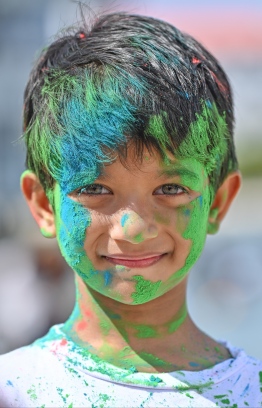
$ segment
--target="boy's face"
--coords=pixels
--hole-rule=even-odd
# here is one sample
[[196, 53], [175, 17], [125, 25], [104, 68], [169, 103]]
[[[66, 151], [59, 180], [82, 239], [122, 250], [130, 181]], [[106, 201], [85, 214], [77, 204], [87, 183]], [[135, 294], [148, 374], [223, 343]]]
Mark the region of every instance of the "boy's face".
[[132, 162], [133, 152], [131, 146], [128, 151], [127, 166], [123, 166], [118, 159], [113, 163], [104, 167], [101, 174], [95, 179], [90, 180], [87, 175], [72, 174], [70, 182], [74, 183], [74, 179], [83, 181], [72, 192], [57, 183], [54, 194], [56, 231], [61, 251], [67, 262], [77, 273], [89, 287], [106, 296], [127, 304], [139, 304], [147, 302], [162, 295], [177, 285], [186, 275], [201, 253], [205, 242], [210, 206], [210, 188], [205, 170], [202, 165], [194, 159], [177, 160], [170, 155], [168, 161], [163, 162], [158, 155], [151, 156], [145, 151], [142, 163], [137, 165]]

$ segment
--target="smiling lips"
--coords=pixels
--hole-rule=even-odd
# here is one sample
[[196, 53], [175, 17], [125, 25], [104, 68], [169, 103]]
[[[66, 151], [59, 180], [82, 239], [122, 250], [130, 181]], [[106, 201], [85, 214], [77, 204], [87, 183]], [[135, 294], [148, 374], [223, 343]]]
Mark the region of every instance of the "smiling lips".
[[116, 265], [120, 265], [132, 268], [140, 268], [150, 266], [156, 263], [166, 255], [165, 253], [163, 254], [151, 255], [138, 257], [124, 256], [118, 257], [114, 256], [112, 257], [105, 256], [105, 260], [106, 259], [111, 263]]

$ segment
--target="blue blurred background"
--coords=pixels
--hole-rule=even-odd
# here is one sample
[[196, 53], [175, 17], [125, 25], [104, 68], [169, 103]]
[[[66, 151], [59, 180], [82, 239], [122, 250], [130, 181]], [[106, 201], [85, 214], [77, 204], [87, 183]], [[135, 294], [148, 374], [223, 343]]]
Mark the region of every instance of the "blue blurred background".
[[[90, 19], [96, 13], [111, 12], [119, 10], [161, 18], [194, 36], [208, 48], [218, 58], [228, 74], [232, 84], [235, 97], [236, 119], [236, 143], [243, 179], [243, 188], [224, 222], [218, 235], [208, 238], [204, 253], [192, 271], [189, 282], [188, 299], [190, 312], [199, 327], [217, 339], [226, 339], [235, 345], [245, 348], [248, 353], [262, 359], [262, 328], [260, 324], [262, 312], [262, 150], [261, 120], [262, 108], [262, 0], [215, 0], [211, 2], [206, 0], [168, 0], [120, 1], [92, 0], [89, 4], [93, 11], [86, 12]], [[22, 143], [17, 141], [21, 134], [22, 100], [23, 92], [32, 64], [39, 50], [60, 30], [76, 21], [79, 16], [76, 3], [68, 0], [0, 0], [0, 207], [0, 354], [30, 342], [45, 333], [52, 324], [63, 321], [70, 313], [74, 300], [73, 277], [59, 253], [55, 241], [44, 239], [40, 234], [26, 206], [19, 189], [19, 177], [24, 169], [25, 151]]]

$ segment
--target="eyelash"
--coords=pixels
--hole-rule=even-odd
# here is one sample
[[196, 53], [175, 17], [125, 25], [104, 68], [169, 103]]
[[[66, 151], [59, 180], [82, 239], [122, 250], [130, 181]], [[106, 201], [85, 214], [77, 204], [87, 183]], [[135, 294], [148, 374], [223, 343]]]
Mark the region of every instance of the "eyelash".
[[[112, 192], [101, 184], [96, 184], [94, 183], [81, 188], [75, 192], [79, 196], [83, 194], [91, 197], [104, 195], [108, 195], [112, 194]], [[188, 191], [184, 188], [181, 186], [174, 183], [169, 183], [171, 184], [165, 184], [159, 187], [155, 190], [153, 194], [156, 195], [175, 196], [182, 194], [188, 194]], [[164, 194], [166, 193], [159, 194], [155, 194], [156, 191], [165, 187], [169, 187], [169, 186], [173, 188], [175, 187], [176, 190], [181, 190], [181, 192], [180, 193], [176, 192], [175, 194]], [[108, 191], [108, 192], [103, 194], [93, 193], [88, 193], [85, 191], [89, 188], [93, 188], [99, 187]]]
[[172, 196], [176, 196], [182, 194], [188, 194], [188, 191], [184, 188], [181, 186], [174, 183], [169, 183], [171, 184], [165, 184], [161, 186], [154, 191], [156, 191], [160, 189], [164, 189], [162, 188], [171, 186], [173, 188], [175, 187], [176, 190], [181, 190], [181, 192], [180, 193], [176, 192], [176, 194], [160, 194], [158, 195]]
[[77, 195], [79, 196], [83, 194], [89, 196], [95, 196], [104, 195], [106, 194], [89, 193], [87, 193], [84, 191], [91, 187], [98, 187], [98, 186], [102, 188], [102, 189], [106, 189], [109, 193], [105, 193], [107, 194], [105, 195], [111, 194], [110, 190], [109, 190], [102, 185], [100, 184], [94, 184], [96, 183], [88, 185], [84, 187], [83, 187], [76, 191]]

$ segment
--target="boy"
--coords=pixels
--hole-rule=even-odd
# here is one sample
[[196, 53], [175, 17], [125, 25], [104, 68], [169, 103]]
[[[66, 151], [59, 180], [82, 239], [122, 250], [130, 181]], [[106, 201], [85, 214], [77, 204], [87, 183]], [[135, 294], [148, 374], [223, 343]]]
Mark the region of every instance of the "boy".
[[90, 30], [85, 27], [74, 34], [64, 36], [44, 50], [31, 74], [25, 93], [24, 134], [27, 147], [27, 170], [22, 176], [22, 189], [31, 211], [44, 236], [57, 238], [62, 254], [75, 273], [76, 291], [76, 304], [71, 316], [64, 324], [54, 326], [46, 336], [31, 345], [12, 352], [0, 358], [0, 406], [53, 407], [164, 407], [261, 406], [260, 384], [262, 364], [239, 350], [213, 340], [195, 326], [187, 312], [186, 301], [186, 283], [188, 272], [201, 253], [207, 233], [216, 232], [239, 188], [240, 181], [233, 141], [233, 113], [231, 91], [226, 75], [212, 55], [193, 39], [166, 23], [146, 17], [116, 13], [99, 18]]

